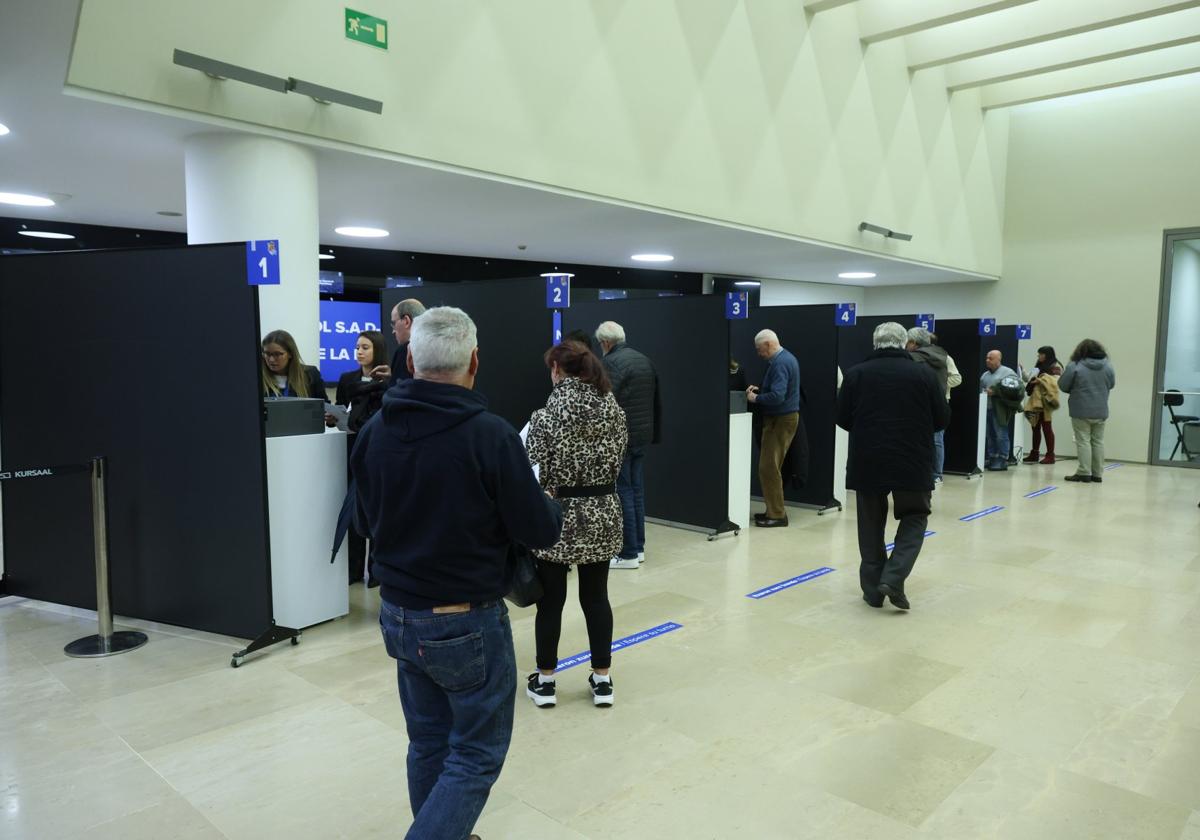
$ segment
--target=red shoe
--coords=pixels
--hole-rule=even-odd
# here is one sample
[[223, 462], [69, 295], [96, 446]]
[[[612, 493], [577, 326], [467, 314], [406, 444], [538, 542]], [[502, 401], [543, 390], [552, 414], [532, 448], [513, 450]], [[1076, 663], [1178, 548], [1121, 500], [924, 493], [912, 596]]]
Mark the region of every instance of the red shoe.
[[1031, 464], [1038, 463], [1039, 459], [1039, 454], [1035, 452], [1030, 452], [1022, 461], [1022, 463]]
[[1049, 454], [1038, 463], [1043, 464], [1051, 465], [1056, 463], [1055, 458], [1053, 454]]

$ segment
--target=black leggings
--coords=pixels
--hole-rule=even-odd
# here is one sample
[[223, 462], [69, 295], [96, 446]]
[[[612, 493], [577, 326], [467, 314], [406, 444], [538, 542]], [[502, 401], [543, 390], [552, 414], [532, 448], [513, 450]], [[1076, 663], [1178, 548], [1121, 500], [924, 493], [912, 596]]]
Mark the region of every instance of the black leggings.
[[[613, 629], [613, 617], [607, 594], [608, 562], [575, 565], [579, 580], [579, 599], [586, 621], [593, 669], [608, 669], [611, 664], [611, 649]], [[557, 666], [562, 614], [566, 602], [568, 565], [558, 563], [539, 561], [538, 571], [544, 590], [543, 596], [537, 603], [535, 629], [538, 670], [553, 671]]]

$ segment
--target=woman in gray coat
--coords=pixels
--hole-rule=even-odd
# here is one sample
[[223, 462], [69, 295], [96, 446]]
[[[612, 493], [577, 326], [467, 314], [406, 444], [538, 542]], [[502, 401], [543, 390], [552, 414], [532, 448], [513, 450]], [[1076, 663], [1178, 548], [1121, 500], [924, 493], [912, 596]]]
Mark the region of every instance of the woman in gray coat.
[[1115, 386], [1115, 373], [1104, 347], [1094, 339], [1084, 339], [1076, 348], [1058, 383], [1060, 391], [1069, 394], [1068, 406], [1072, 424], [1078, 459], [1078, 467], [1075, 475], [1065, 476], [1067, 481], [1101, 483], [1104, 466], [1104, 431], [1109, 412], [1109, 393]]

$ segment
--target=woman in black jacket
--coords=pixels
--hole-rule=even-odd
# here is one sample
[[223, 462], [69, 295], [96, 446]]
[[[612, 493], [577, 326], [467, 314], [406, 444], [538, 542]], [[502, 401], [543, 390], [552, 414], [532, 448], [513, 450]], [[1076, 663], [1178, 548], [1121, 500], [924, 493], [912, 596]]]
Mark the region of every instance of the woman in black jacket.
[[294, 339], [286, 330], [276, 330], [267, 334], [262, 341], [262, 362], [261, 371], [262, 391], [264, 398], [295, 397], [326, 399], [325, 388], [318, 369], [304, 364]]
[[[341, 375], [336, 389], [335, 404], [349, 408], [348, 429], [348, 457], [353, 448], [357, 432], [382, 408], [382, 397], [388, 386], [388, 380], [373, 378], [370, 371], [386, 361], [386, 350], [382, 332], [370, 330], [359, 333], [355, 348], [355, 361], [359, 366]], [[350, 584], [361, 582], [367, 567], [367, 539], [350, 527], [347, 535], [348, 551], [348, 575]], [[372, 573], [368, 581], [368, 587], [379, 586]], [[326, 415], [326, 425], [335, 425], [332, 416]]]
[[360, 332], [355, 347], [355, 360], [359, 367], [342, 374], [338, 381], [334, 403], [349, 408], [348, 430], [354, 434], [382, 407], [382, 396], [388, 385], [387, 380], [371, 377], [372, 368], [385, 363], [386, 351], [382, 333], [374, 330]]

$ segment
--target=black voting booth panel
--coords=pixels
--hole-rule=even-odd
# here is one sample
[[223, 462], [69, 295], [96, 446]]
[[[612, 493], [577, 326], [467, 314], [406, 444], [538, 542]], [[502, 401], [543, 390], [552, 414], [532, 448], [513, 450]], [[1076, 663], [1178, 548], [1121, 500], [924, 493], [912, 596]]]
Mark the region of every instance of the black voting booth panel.
[[[4, 469], [85, 462], [97, 455], [108, 456], [108, 513], [113, 611], [118, 614], [246, 638], [256, 635], [271, 622], [270, 569], [261, 402], [257, 289], [247, 285], [245, 247], [240, 244], [0, 257], [0, 436]], [[85, 474], [5, 483], [3, 491], [5, 582], [10, 594], [92, 609], [96, 603], [89, 477]], [[59, 332], [64, 335], [66, 355], [46, 348]]]
[[[533, 411], [544, 406], [551, 386], [543, 355], [552, 344], [553, 313], [546, 306], [546, 280], [540, 277], [509, 280], [428, 284], [418, 287], [386, 289], [381, 295], [382, 323], [390, 324], [390, 312], [399, 301], [411, 298], [419, 299], [426, 307], [451, 306], [464, 309], [476, 324], [480, 353], [480, 368], [475, 388], [488, 398], [489, 409], [519, 429], [525, 425]], [[597, 290], [571, 289], [572, 302], [597, 299]], [[386, 335], [389, 359], [397, 348], [394, 336], [389, 329]]]
[[[809, 468], [807, 480], [803, 486], [785, 483], [784, 492], [786, 501], [825, 508], [834, 502], [834, 452], [836, 405], [836, 342], [835, 305], [804, 305], [752, 308], [747, 319], [729, 321], [731, 356], [738, 361], [748, 384], [760, 384], [768, 363], [756, 355], [753, 338], [763, 328], [776, 331], [782, 345], [797, 357], [806, 401], [802, 411], [808, 438]], [[752, 494], [762, 496], [757, 471], [759, 440], [756, 435], [752, 460]]]
[[663, 411], [661, 443], [647, 447], [645, 466], [646, 514], [652, 518], [708, 529], [720, 529], [728, 520], [729, 403], [728, 392], [729, 331], [724, 318], [724, 299], [715, 295], [656, 299], [573, 302], [564, 313], [564, 331], [579, 329], [592, 333], [602, 321], [616, 321], [625, 329], [629, 346], [647, 355], [654, 362], [659, 378]]
[[1005, 364], [1015, 370], [1018, 348], [1015, 325], [999, 325], [993, 338], [979, 335], [979, 319], [945, 319], [936, 321], [936, 333], [940, 344], [955, 362], [963, 379], [962, 384], [951, 391], [951, 420], [944, 437], [945, 451], [944, 471], [948, 473], [969, 475], [979, 472], [983, 465], [978, 463], [979, 407], [979, 379], [985, 368], [986, 354], [993, 349], [1001, 350]]

